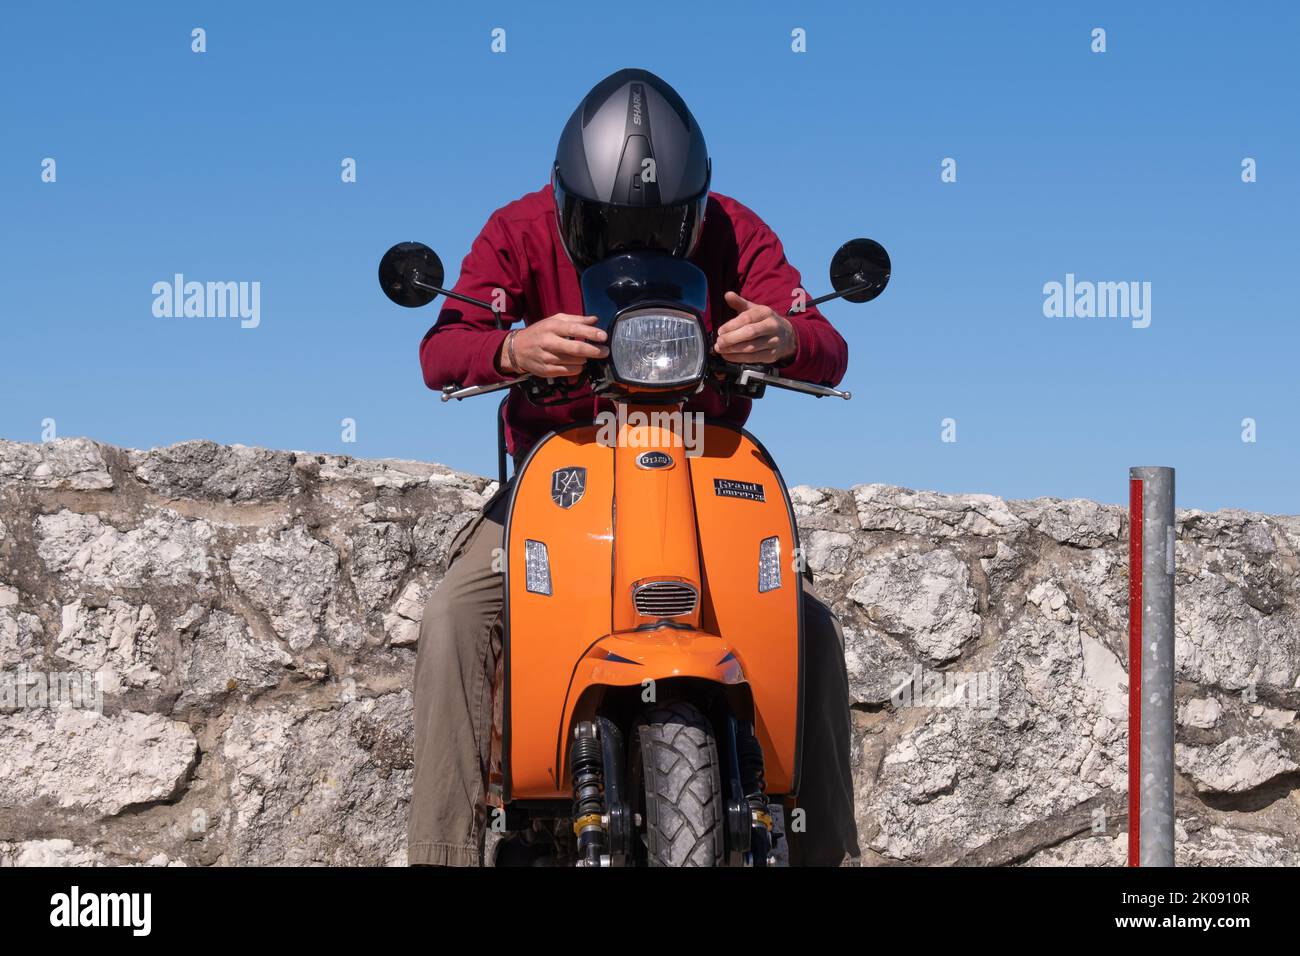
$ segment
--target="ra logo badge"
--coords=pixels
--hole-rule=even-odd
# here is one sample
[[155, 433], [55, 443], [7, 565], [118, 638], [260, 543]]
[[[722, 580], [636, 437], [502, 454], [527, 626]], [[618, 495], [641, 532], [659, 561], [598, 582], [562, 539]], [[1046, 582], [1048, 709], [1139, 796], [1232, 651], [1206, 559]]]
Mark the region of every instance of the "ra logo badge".
[[561, 508], [568, 509], [581, 500], [585, 492], [586, 482], [586, 468], [578, 466], [557, 469], [553, 473], [551, 495], [554, 502]]

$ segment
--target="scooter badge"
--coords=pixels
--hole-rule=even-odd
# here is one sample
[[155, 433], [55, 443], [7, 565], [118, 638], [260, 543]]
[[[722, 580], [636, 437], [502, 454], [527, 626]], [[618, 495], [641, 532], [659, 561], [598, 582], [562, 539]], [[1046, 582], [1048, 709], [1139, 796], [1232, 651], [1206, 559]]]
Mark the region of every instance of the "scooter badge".
[[764, 502], [765, 498], [764, 487], [758, 483], [732, 479], [714, 478], [715, 496], [736, 498]]
[[557, 469], [553, 473], [551, 495], [554, 502], [561, 508], [568, 509], [581, 500], [585, 492], [586, 482], [586, 468], [578, 466]]
[[658, 451], [651, 451], [641, 454], [636, 460], [637, 466], [642, 469], [651, 470], [670, 468], [675, 464], [672, 456], [664, 452]]

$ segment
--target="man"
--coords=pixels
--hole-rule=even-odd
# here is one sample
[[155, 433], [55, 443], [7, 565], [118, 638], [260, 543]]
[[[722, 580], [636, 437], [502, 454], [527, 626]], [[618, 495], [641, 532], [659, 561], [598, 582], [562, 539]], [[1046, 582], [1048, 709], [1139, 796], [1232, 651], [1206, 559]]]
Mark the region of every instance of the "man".
[[[428, 387], [486, 385], [525, 373], [551, 379], [578, 376], [587, 360], [606, 356], [605, 334], [582, 311], [579, 270], [617, 251], [649, 247], [692, 260], [708, 277], [711, 300], [704, 320], [718, 354], [731, 362], [776, 364], [787, 377], [835, 385], [848, 365], [846, 343], [815, 309], [784, 318], [801, 284], [798, 272], [786, 262], [780, 242], [757, 216], [737, 201], [708, 191], [711, 169], [703, 136], [680, 96], [661, 79], [643, 70], [623, 70], [598, 83], [574, 112], [561, 136], [550, 185], [493, 213], [462, 264], [455, 291], [480, 300], [503, 302], [505, 317], [523, 327], [500, 330], [492, 313], [451, 300], [422, 342], [419, 355]], [[493, 569], [493, 552], [502, 546], [505, 496], [499, 496], [452, 544], [448, 572], [426, 607], [421, 629], [415, 684], [415, 770], [408, 845], [411, 864], [479, 866], [484, 823], [483, 803], [490, 746], [492, 681], [502, 642], [503, 577]], [[806, 832], [790, 834], [791, 863], [835, 865], [858, 855], [849, 759], [849, 713], [842, 637], [830, 611], [805, 588], [805, 697], [804, 769], [799, 804], [805, 810]], [[518, 461], [538, 439], [554, 428], [613, 408], [585, 387], [566, 403], [539, 408], [514, 390], [504, 409], [508, 448]], [[689, 400], [685, 410], [742, 424], [751, 410], [749, 400], [724, 401], [708, 388]]]

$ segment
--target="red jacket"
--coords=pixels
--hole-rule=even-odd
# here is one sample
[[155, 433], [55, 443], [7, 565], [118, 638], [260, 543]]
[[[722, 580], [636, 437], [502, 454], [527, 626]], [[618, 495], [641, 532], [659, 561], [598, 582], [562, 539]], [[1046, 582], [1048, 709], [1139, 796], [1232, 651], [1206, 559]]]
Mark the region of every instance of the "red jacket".
[[[533, 322], [557, 313], [584, 314], [578, 273], [567, 257], [558, 232], [553, 194], [549, 185], [503, 207], [491, 216], [464, 259], [454, 292], [492, 302], [495, 288], [504, 290], [507, 298], [503, 309], [505, 321]], [[779, 239], [757, 215], [734, 199], [714, 193], [709, 196], [701, 239], [691, 259], [706, 275], [710, 289], [704, 327], [709, 331], [735, 315], [722, 296], [731, 290], [782, 315], [792, 306], [794, 289], [801, 287], [800, 274], [787, 262]], [[463, 386], [490, 384], [506, 379], [495, 364], [507, 331], [497, 329], [492, 312], [449, 299], [419, 347], [424, 380], [432, 390], [453, 383]], [[795, 359], [781, 371], [788, 378], [837, 385], [848, 367], [846, 342], [814, 307], [789, 318], [799, 338]], [[570, 403], [538, 408], [516, 391], [510, 393], [505, 412], [508, 448], [513, 455], [523, 455], [540, 437], [560, 425], [593, 418], [596, 412], [613, 407], [584, 387]], [[740, 424], [748, 418], [751, 401], [733, 398], [728, 406], [714, 390], [707, 388], [690, 399], [685, 409]]]

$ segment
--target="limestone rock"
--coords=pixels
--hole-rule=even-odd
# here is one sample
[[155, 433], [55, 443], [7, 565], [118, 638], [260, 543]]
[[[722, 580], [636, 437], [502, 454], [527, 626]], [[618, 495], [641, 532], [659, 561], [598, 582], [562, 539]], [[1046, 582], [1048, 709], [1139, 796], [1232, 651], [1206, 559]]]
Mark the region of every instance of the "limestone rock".
[[1118, 541], [1123, 531], [1126, 519], [1125, 512], [1121, 507], [1104, 505], [1083, 499], [1062, 500], [1047, 498], [1008, 503], [1011, 511], [1028, 522], [1035, 529], [1060, 543], [1085, 548], [1095, 548]]
[[285, 668], [292, 663], [292, 656], [275, 643], [254, 637], [244, 621], [238, 616], [215, 609], [203, 622], [192, 640], [184, 674], [184, 690], [176, 704], [178, 713], [190, 707], [210, 708], [229, 694], [236, 693], [245, 695], [277, 686], [286, 674]]
[[266, 535], [236, 548], [229, 561], [229, 569], [234, 583], [270, 620], [277, 634], [295, 651], [306, 648], [324, 635], [326, 607], [336, 589], [339, 557], [328, 545], [313, 537], [300, 525], [290, 529], [274, 535]]
[[403, 691], [380, 698], [354, 701], [332, 710], [305, 712], [278, 710], [242, 712], [222, 736], [221, 756], [228, 765], [230, 810], [224, 863], [241, 865], [288, 864], [381, 865], [403, 848], [412, 771], [410, 694]]
[[105, 607], [93, 607], [80, 599], [62, 608], [62, 627], [56, 639], [56, 653], [79, 669], [99, 673], [105, 693], [117, 693], [124, 687], [146, 687], [158, 685], [163, 677], [153, 665], [158, 643], [158, 623], [156, 614], [150, 605], [134, 606], [113, 597]]
[[38, 554], [53, 575], [66, 575], [71, 580], [115, 590], [139, 589], [151, 584], [194, 585], [208, 583], [208, 545], [212, 537], [212, 529], [205, 521], [183, 519], [177, 512], [165, 510], [146, 518], [140, 527], [124, 532], [93, 514], [81, 514], [65, 509], [55, 514], [37, 516]]
[[1222, 708], [1217, 698], [1208, 697], [1189, 700], [1179, 709], [1178, 716], [1179, 723], [1185, 726], [1201, 729], [1212, 729], [1218, 722], [1222, 712]]
[[17, 588], [0, 583], [0, 667], [7, 668], [22, 664], [32, 659], [40, 653], [44, 632], [43, 624], [38, 616], [20, 608], [20, 593]]
[[[421, 617], [459, 538], [497, 487], [494, 481], [432, 464], [190, 442], [136, 453], [73, 438], [34, 446], [0, 441], [0, 810], [6, 823], [0, 865], [401, 864], [413, 760], [410, 691]], [[842, 621], [854, 735], [851, 756], [863, 861], [880, 864], [1123, 865], [1127, 771], [1127, 517], [1122, 507], [1077, 500], [1006, 501], [991, 495], [949, 495], [861, 484], [851, 490], [798, 486], [789, 490], [816, 591]], [[1177, 530], [1177, 858], [1180, 865], [1300, 865], [1300, 728], [1300, 517], [1179, 511]], [[26, 691], [98, 674], [100, 697], [61, 686], [54, 702]]]
[[1003, 499], [986, 494], [945, 495], [878, 484], [858, 485], [852, 489], [856, 502], [859, 521], [862, 530], [884, 530], [937, 538], [971, 535], [979, 536], [1012, 533], [1025, 527], [1025, 522], [1011, 511]]
[[940, 664], [957, 657], [964, 644], [980, 636], [981, 623], [976, 611], [977, 595], [971, 586], [968, 566], [950, 550], [934, 550], [920, 553], [888, 552], [868, 559], [859, 578], [850, 589], [848, 597], [865, 610], [870, 621], [883, 632], [907, 641], [929, 660]]
[[1199, 791], [1214, 793], [1238, 793], [1256, 788], [1284, 774], [1296, 771], [1300, 767], [1277, 738], [1271, 736], [1263, 737], [1232, 736], [1213, 747], [1176, 744], [1175, 759], [1179, 771], [1190, 776]]
[[45, 839], [10, 843], [0, 843], [0, 867], [59, 867], [104, 865], [104, 856], [96, 850], [76, 845], [69, 839]]
[[196, 738], [188, 726], [156, 714], [124, 713], [109, 717], [90, 710], [64, 709], [31, 709], [0, 715], [0, 793], [5, 805], [18, 806], [44, 799], [59, 807], [84, 809], [111, 818], [129, 806], [167, 800], [179, 793], [197, 756]]
[[369, 612], [376, 611], [392, 597], [402, 577], [410, 566], [413, 552], [410, 532], [395, 522], [373, 522], [359, 526], [349, 538], [351, 549], [351, 572], [354, 587], [363, 608]]
[[131, 453], [130, 459], [136, 478], [155, 492], [166, 497], [251, 501], [281, 498], [293, 494], [301, 488], [300, 478], [294, 467], [295, 457], [292, 453], [245, 447], [241, 445], [222, 446], [210, 441], [187, 441], [169, 447]]
[[55, 439], [41, 444], [29, 444], [0, 440], [0, 485], [9, 482], [20, 482], [33, 488], [82, 491], [112, 489], [114, 483], [99, 445], [86, 438]]
[[419, 581], [411, 581], [394, 603], [391, 611], [384, 616], [384, 626], [390, 642], [394, 646], [403, 646], [417, 644], [419, 637], [419, 631], [429, 592]]

